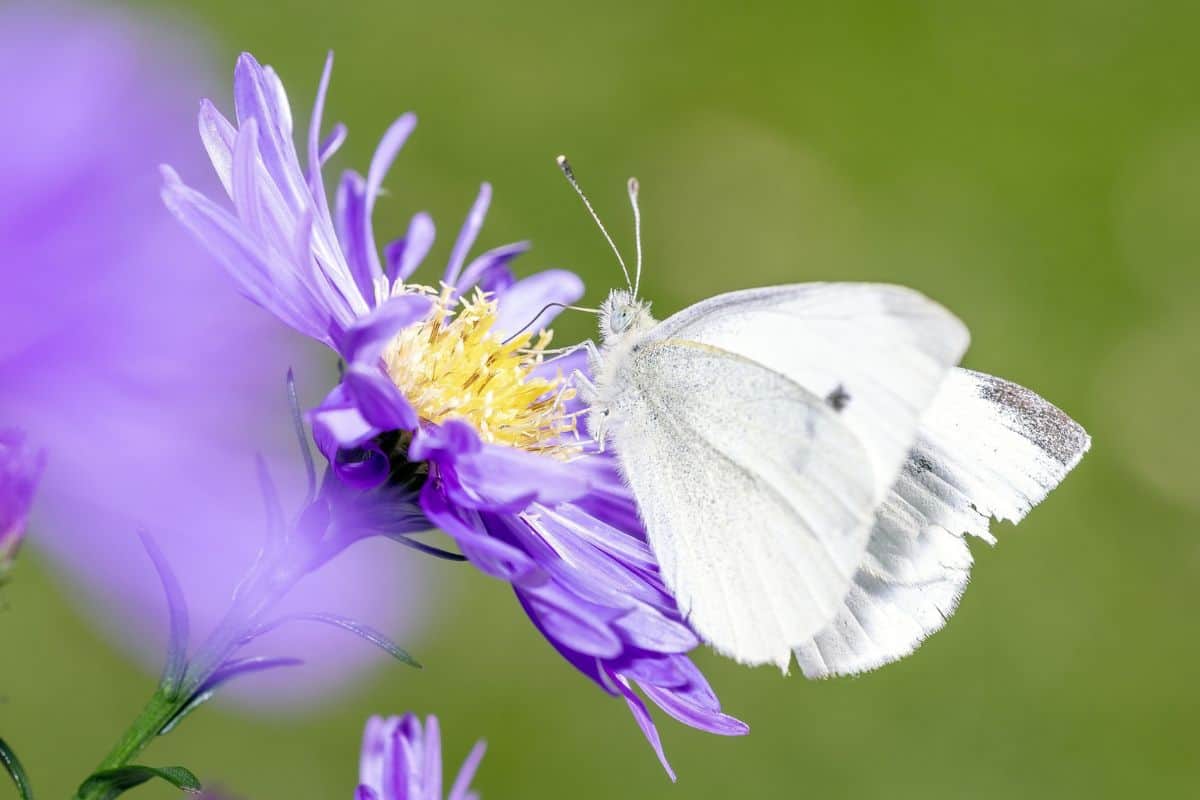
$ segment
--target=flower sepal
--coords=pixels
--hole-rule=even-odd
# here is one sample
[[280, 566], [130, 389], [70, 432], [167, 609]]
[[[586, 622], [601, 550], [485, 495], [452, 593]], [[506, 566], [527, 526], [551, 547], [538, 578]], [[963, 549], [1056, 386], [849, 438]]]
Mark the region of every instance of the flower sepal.
[[78, 800], [109, 800], [118, 796], [131, 789], [157, 778], [165, 781], [186, 793], [198, 794], [202, 789], [199, 779], [189, 770], [180, 766], [174, 766], [159, 768], [140, 765], [132, 765], [94, 773], [86, 779], [77, 792]]
[[14, 783], [21, 800], [32, 800], [33, 795], [31, 786], [27, 775], [19, 759], [11, 748], [4, 740], [0, 738], [0, 763]]

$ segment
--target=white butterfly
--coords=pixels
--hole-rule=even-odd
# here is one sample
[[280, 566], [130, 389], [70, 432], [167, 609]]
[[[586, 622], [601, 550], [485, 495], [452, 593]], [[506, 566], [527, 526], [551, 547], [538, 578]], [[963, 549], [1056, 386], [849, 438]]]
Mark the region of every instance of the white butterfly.
[[[1065, 476], [1091, 444], [1083, 429], [1033, 392], [989, 376], [955, 368], [969, 343], [967, 329], [955, 316], [914, 290], [882, 284], [812, 283], [738, 291], [710, 298], [658, 323], [637, 295], [642, 260], [636, 180], [628, 186], [637, 230], [637, 277], [627, 290], [614, 290], [600, 309], [601, 345], [588, 344], [593, 382], [578, 376], [589, 409], [589, 431], [600, 444], [611, 443], [638, 505], [665, 581], [696, 632], [721, 653], [747, 664], [774, 663], [786, 672], [793, 653], [808, 677], [859, 672], [905, 656], [953, 612], [972, 563], [964, 532], [990, 540], [988, 516], [1018, 520]], [[559, 164], [596, 220], [630, 280], [619, 253], [561, 156]]]

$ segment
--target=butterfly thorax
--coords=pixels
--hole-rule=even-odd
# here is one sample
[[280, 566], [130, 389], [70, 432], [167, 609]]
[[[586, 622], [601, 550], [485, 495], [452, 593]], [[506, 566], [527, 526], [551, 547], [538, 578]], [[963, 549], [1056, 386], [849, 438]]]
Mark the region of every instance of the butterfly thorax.
[[630, 354], [657, 324], [650, 312], [650, 303], [640, 300], [629, 290], [613, 290], [601, 306], [600, 323], [601, 347], [590, 365], [595, 387], [595, 397], [590, 398], [589, 429], [597, 440], [603, 440], [606, 434], [609, 413], [620, 389], [619, 373], [628, 360]]

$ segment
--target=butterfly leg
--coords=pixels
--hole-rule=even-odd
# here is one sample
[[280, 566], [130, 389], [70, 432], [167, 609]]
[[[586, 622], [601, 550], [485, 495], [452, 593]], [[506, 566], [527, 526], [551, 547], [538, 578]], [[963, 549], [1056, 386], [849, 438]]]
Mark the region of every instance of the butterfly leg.
[[586, 404], [590, 406], [598, 398], [598, 393], [594, 384], [588, 376], [580, 370], [577, 369], [572, 372], [572, 381], [576, 388], [579, 398]]
[[[590, 377], [581, 370], [574, 369], [571, 376], [581, 399], [590, 406], [598, 396], [595, 386]], [[582, 350], [586, 351], [588, 359], [588, 368], [590, 373], [595, 374], [597, 366], [600, 362], [600, 355], [597, 345], [591, 340], [585, 340], [562, 350], [562, 356]]]
[[[600, 452], [605, 452], [608, 409], [598, 405], [599, 393], [591, 378], [582, 371], [577, 369], [572, 374], [572, 380], [577, 389], [579, 398], [589, 407], [588, 420], [588, 429]], [[589, 369], [594, 375], [601, 361], [601, 356], [595, 341], [585, 340], [575, 347], [585, 350], [588, 356]]]
[[588, 418], [588, 428], [593, 440], [597, 444], [599, 453], [605, 452], [605, 437], [606, 423], [608, 410], [595, 405], [598, 398], [598, 391], [589, 377], [579, 370], [575, 370], [572, 376], [574, 383], [577, 388], [579, 398], [589, 407]]

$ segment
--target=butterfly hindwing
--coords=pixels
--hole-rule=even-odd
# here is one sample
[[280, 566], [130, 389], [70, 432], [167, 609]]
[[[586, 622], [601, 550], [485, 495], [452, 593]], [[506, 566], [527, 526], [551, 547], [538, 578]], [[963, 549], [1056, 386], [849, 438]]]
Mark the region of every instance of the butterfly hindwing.
[[838, 617], [813, 639], [796, 648], [797, 661], [808, 678], [863, 672], [903, 657], [946, 623], [967, 583], [972, 560], [964, 535], [969, 534], [994, 542], [988, 526], [992, 518], [1017, 522], [1063, 480], [1091, 445], [1085, 430], [1052, 404], [1022, 386], [977, 372], [957, 368], [951, 373], [922, 422], [919, 438], [885, 503], [878, 512], [867, 553]]

